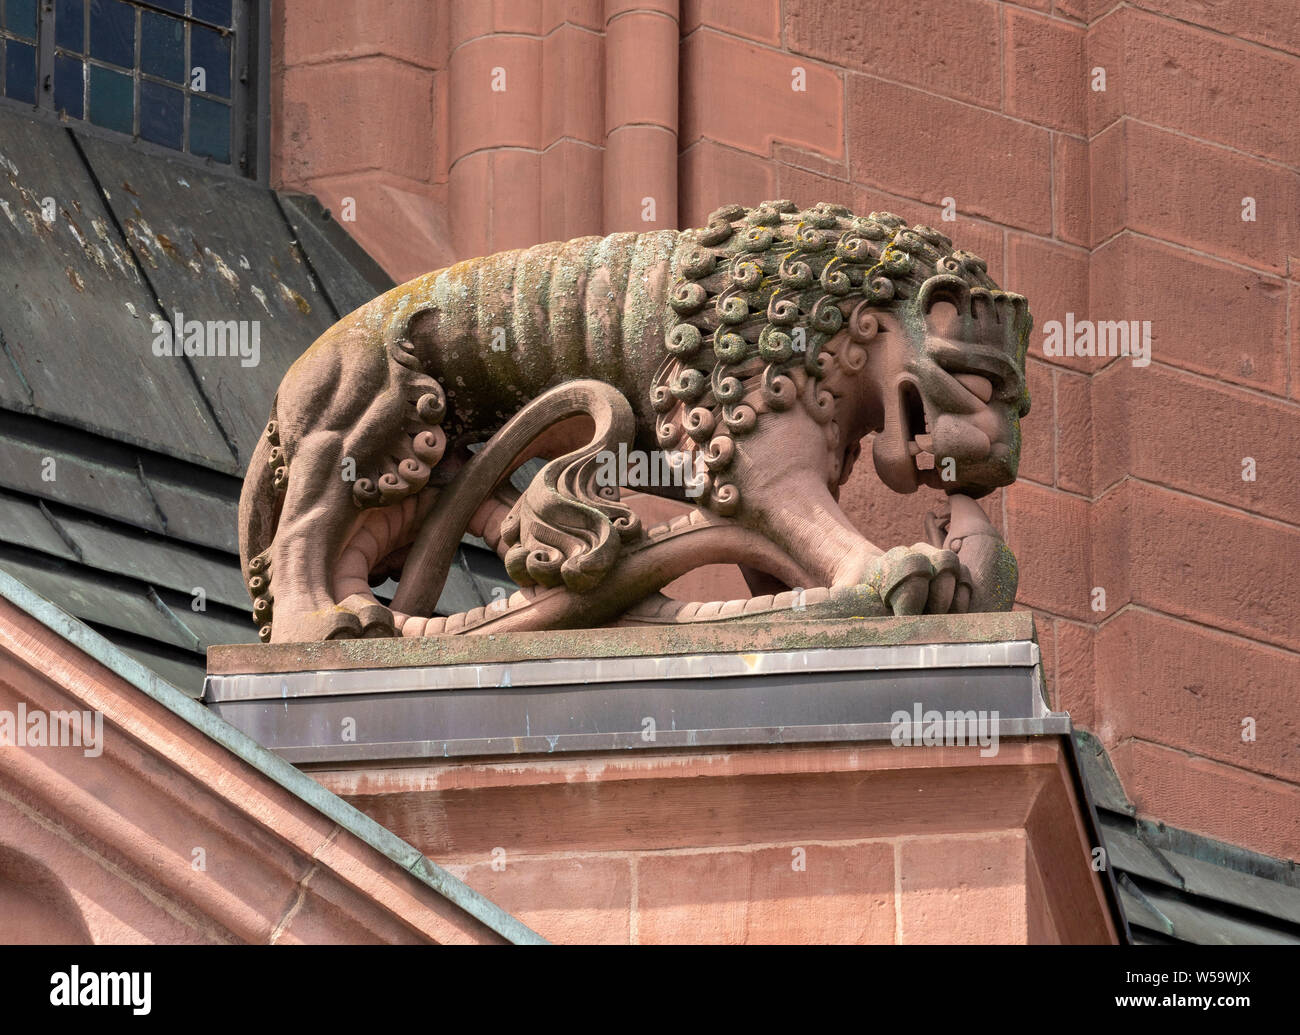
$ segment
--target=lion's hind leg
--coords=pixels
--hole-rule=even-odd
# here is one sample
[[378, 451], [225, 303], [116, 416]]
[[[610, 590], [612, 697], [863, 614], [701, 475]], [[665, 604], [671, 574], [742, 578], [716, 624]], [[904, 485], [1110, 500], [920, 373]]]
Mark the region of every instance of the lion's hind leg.
[[[279, 425], [307, 426], [306, 432], [283, 451], [287, 458], [283, 504], [268, 557], [274, 597], [271, 642], [299, 642], [395, 634], [392, 613], [369, 594], [342, 589], [337, 570], [355, 537], [366, 530], [368, 512], [398, 506], [424, 489], [446, 446], [446, 437], [439, 425], [445, 413], [445, 399], [439, 383], [420, 369], [405, 342], [388, 347], [386, 369], [351, 367], [342, 378], [337, 394], [350, 406], [322, 414], [298, 413], [294, 422], [283, 418]], [[310, 406], [318, 396], [303, 395], [303, 401]]]
[[285, 498], [269, 558], [274, 602], [271, 642], [306, 642], [361, 635], [360, 618], [335, 606], [330, 584], [330, 562], [339, 552], [355, 515], [351, 486], [339, 473], [344, 458], [341, 437], [327, 429], [310, 433], [296, 443], [286, 485]]

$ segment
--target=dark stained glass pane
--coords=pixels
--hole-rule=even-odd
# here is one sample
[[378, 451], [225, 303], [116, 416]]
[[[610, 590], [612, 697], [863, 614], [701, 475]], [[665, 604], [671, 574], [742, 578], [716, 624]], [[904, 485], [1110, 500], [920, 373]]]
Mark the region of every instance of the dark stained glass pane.
[[91, 0], [90, 53], [93, 57], [127, 68], [133, 67], [135, 56], [135, 8], [119, 0]]
[[229, 98], [231, 94], [230, 66], [231, 62], [231, 37], [223, 37], [215, 31], [194, 25], [191, 30], [191, 85], [195, 82], [193, 70], [201, 67], [205, 72], [205, 92], [218, 96]]
[[36, 92], [36, 50], [35, 46], [8, 40], [6, 44], [5, 79], [5, 95], [15, 100], [35, 104]]
[[79, 53], [84, 53], [84, 0], [56, 0], [55, 11], [55, 39], [57, 47]]
[[127, 134], [133, 133], [133, 81], [130, 76], [96, 66], [91, 66], [89, 85], [89, 115], [91, 123]]
[[54, 109], [70, 119], [80, 119], [115, 132], [229, 165], [235, 156], [233, 125], [235, 17], [248, 9], [227, 0], [0, 0], [0, 96], [35, 105], [42, 93], [37, 37], [43, 33], [46, 46], [53, 44], [51, 77], [45, 80], [45, 89], [51, 91]]
[[194, 0], [193, 7], [193, 17], [225, 27], [231, 27], [232, 4], [230, 0]]
[[84, 106], [83, 89], [85, 65], [80, 59], [56, 55], [54, 78], [55, 108], [79, 119], [84, 117]]
[[185, 66], [184, 25], [180, 20], [148, 11], [141, 11], [141, 71], [178, 83], [185, 82]]
[[5, 27], [10, 31], [16, 34], [32, 40], [36, 40], [36, 18], [37, 4], [36, 0], [8, 0], [5, 9]]
[[184, 96], [182, 91], [145, 80], [141, 82], [141, 137], [146, 140], [178, 150], [182, 148], [183, 128]]
[[190, 151], [193, 155], [211, 157], [222, 162], [230, 162], [230, 131], [231, 111], [230, 106], [199, 97], [190, 97]]

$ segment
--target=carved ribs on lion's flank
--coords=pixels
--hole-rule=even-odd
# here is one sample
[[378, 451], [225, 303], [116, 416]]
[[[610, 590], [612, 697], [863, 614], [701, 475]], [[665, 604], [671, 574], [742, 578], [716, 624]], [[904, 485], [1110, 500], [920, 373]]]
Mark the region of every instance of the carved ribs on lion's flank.
[[[753, 616], [827, 617], [1010, 607], [1015, 592], [1015, 559], [973, 500], [1015, 480], [1020, 444], [1019, 420], [1029, 412], [1023, 369], [1031, 321], [1024, 297], [998, 290], [984, 263], [937, 231], [882, 212], [859, 216], [840, 206], [773, 201], [718, 209], [701, 228], [561, 241], [465, 262], [403, 284], [336, 323], [288, 371], [253, 459], [240, 505], [241, 560], [262, 635], [279, 641], [369, 635], [438, 636], [618, 623], [744, 621]], [[839, 492], [869, 436], [875, 470], [893, 491], [942, 490], [953, 500], [951, 519], [928, 530], [929, 542], [891, 550], [871, 544], [838, 505]], [[690, 515], [647, 531], [618, 489], [596, 477], [602, 454], [672, 454], [693, 468]], [[506, 601], [447, 618], [430, 618], [462, 533], [483, 537], [523, 588]], [[659, 590], [682, 573], [713, 563], [737, 563], [793, 590], [731, 601], [666, 603]], [[548, 461], [524, 493], [515, 493], [506, 479], [533, 455]], [[399, 580], [391, 610], [376, 600], [369, 586], [391, 576]], [[681, 495], [680, 487], [651, 485], [651, 494]]]

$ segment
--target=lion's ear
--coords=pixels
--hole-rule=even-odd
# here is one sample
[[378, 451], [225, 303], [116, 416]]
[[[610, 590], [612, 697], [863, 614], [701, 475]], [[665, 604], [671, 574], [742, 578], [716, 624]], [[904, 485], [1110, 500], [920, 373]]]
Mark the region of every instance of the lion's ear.
[[879, 331], [879, 323], [874, 312], [875, 305], [869, 300], [864, 300], [856, 306], [846, 322], [846, 328], [849, 332], [851, 338], [855, 343], [864, 344], [874, 338]]

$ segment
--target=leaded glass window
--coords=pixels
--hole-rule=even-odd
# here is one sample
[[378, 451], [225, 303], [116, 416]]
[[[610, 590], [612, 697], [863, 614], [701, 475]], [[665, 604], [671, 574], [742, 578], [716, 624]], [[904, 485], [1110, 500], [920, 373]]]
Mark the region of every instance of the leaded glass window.
[[250, 69], [258, 63], [255, 41], [260, 5], [252, 0], [0, 0], [0, 96], [147, 143], [231, 166], [251, 175], [256, 131], [257, 94]]

